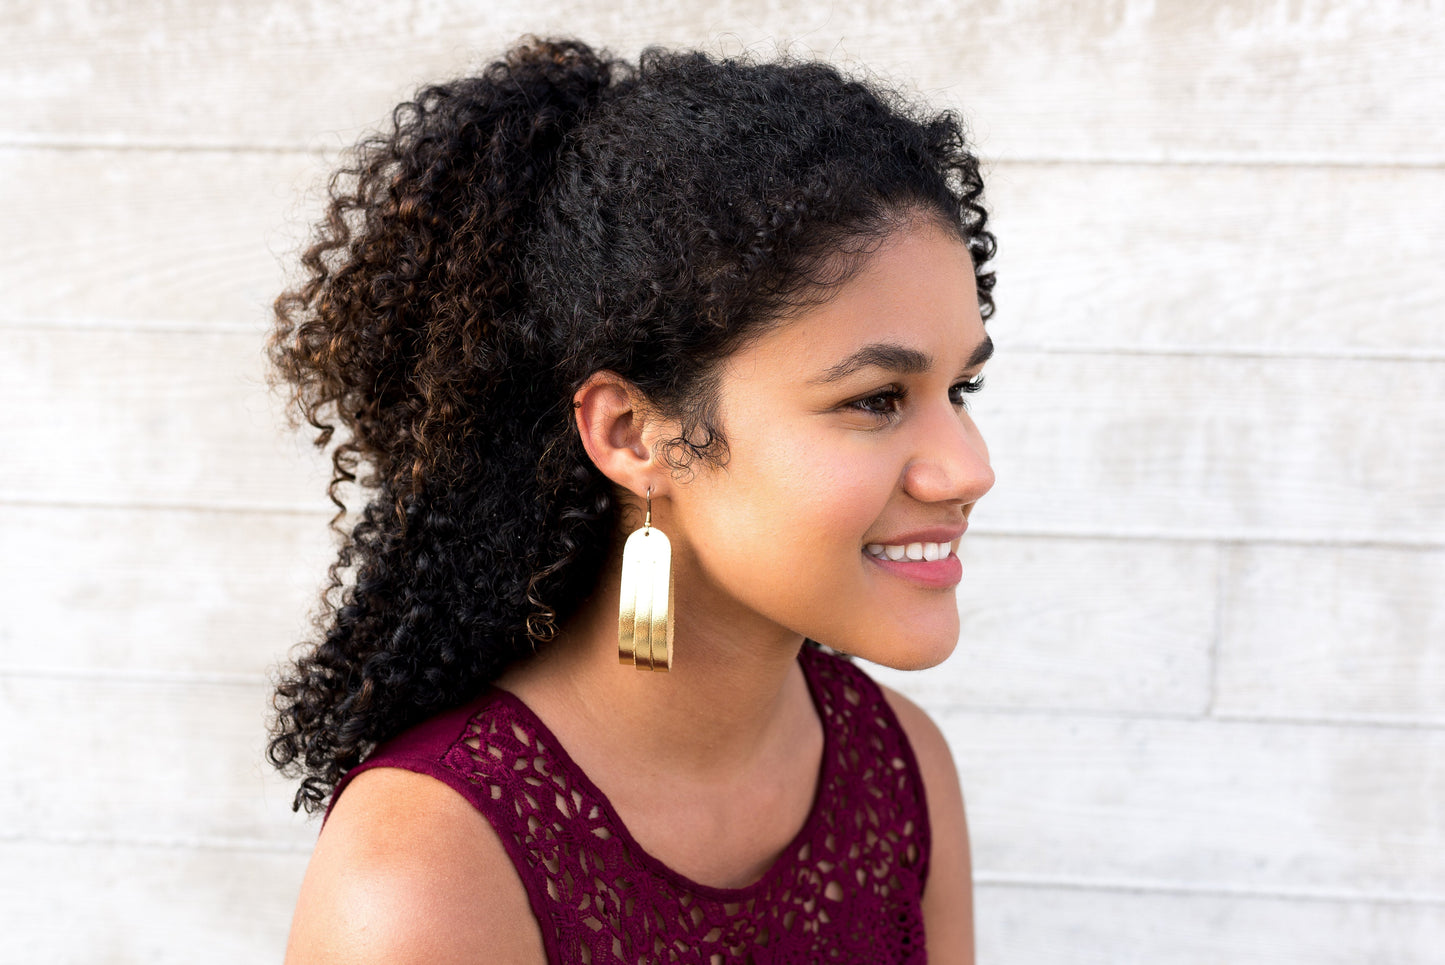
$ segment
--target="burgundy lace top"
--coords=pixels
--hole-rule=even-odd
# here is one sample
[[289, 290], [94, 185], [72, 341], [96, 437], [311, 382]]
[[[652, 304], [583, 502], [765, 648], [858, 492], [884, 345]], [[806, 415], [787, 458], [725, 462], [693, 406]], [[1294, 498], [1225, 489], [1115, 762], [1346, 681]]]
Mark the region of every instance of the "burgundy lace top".
[[574, 763], [544, 724], [515, 696], [495, 689], [474, 702], [433, 719], [384, 744], [337, 787], [338, 796], [352, 776], [372, 767], [396, 767], [430, 775], [450, 785], [489, 819], [526, 887], [551, 963], [660, 963], [925, 963], [921, 899], [929, 865], [930, 832], [922, 782], [908, 741], [875, 683], [848, 662], [806, 646], [799, 657], [825, 731], [824, 751], [815, 802], [806, 823], [761, 879], [741, 889], [714, 888], [691, 881], [641, 850], [602, 793]]

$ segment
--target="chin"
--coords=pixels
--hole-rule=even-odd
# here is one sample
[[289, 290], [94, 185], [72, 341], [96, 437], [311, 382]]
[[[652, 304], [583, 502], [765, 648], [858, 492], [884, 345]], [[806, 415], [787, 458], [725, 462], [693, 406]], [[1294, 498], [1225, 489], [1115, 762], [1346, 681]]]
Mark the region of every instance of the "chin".
[[887, 668], [903, 671], [924, 670], [938, 665], [945, 661], [956, 649], [959, 637], [959, 628], [955, 625], [951, 632], [941, 632], [935, 635], [915, 633], [893, 639], [874, 637], [866, 641], [860, 641], [856, 648], [836, 647], [850, 654]]

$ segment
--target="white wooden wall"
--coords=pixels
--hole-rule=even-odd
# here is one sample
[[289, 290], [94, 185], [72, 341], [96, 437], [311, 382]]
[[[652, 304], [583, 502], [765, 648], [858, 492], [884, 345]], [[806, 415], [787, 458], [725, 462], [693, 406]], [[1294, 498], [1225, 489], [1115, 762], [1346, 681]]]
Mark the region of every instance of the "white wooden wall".
[[422, 82], [474, 67], [526, 31], [572, 33], [631, 55], [648, 41], [737, 49], [779, 41], [915, 83], [935, 104], [963, 107], [990, 163], [989, 187], [1000, 241], [996, 360], [976, 406], [1000, 475], [967, 544], [963, 643], [945, 667], [895, 681], [941, 718], [963, 774], [974, 838], [982, 963], [1396, 964], [1445, 962], [1445, 163], [1445, 3], [1428, 0], [1101, 0], [1094, 2], [835, 0], [792, 10], [770, 0], [662, 3], [274, 0], [8, 1], [0, 12], [0, 961], [116, 963], [277, 961], [315, 826], [288, 813], [290, 790], [261, 763], [268, 672], [300, 636], [329, 555], [321, 462], [281, 427], [260, 360], [269, 311], [333, 153]]

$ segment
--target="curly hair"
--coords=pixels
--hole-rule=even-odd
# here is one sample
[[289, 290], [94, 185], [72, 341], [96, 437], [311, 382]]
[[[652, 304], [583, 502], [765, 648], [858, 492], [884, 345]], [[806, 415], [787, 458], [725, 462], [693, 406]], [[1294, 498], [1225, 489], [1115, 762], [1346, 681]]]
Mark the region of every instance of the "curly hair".
[[[573, 40], [533, 40], [473, 76], [425, 88], [393, 111], [390, 129], [362, 140], [329, 183], [329, 205], [301, 261], [306, 279], [278, 297], [268, 351], [275, 375], [324, 450], [337, 434], [329, 491], [340, 541], [312, 639], [278, 680], [268, 760], [301, 782], [293, 807], [316, 811], [342, 776], [379, 743], [437, 712], [472, 698], [509, 665], [536, 652], [594, 589], [619, 521], [613, 486], [589, 461], [572, 424], [570, 396], [590, 374], [607, 368], [625, 377], [683, 429], [666, 451], [673, 466], [724, 461], [727, 444], [714, 412], [717, 364], [746, 339], [832, 292], [897, 227], [923, 215], [954, 232], [972, 253], [982, 315], [992, 314], [994, 240], [987, 228], [979, 167], [953, 114], [923, 112], [896, 94], [817, 62], [756, 62], [650, 49], [633, 66]], [[365, 499], [348, 530], [342, 484], [358, 485]]]

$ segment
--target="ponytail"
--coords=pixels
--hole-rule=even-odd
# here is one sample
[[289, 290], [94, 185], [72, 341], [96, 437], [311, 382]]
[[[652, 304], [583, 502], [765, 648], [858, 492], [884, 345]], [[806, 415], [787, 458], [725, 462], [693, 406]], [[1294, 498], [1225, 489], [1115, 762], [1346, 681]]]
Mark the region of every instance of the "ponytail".
[[[329, 184], [329, 207], [301, 261], [309, 277], [277, 299], [269, 355], [280, 381], [291, 384], [292, 402], [327, 447], [340, 426], [328, 493], [338, 512], [331, 522], [342, 541], [317, 622], [319, 640], [278, 682], [269, 759], [285, 772], [306, 774], [293, 805], [315, 811], [338, 780], [380, 741], [442, 708], [465, 700], [550, 633], [557, 611], [542, 602], [539, 573], [556, 578], [596, 540], [575, 531], [605, 532], [610, 506], [605, 494], [573, 493], [595, 506], [560, 528], [548, 525], [552, 498], [540, 490], [536, 468], [568, 429], [545, 366], [529, 361], [542, 337], [529, 313], [522, 264], [526, 239], [568, 133], [605, 95], [621, 65], [574, 41], [531, 41], [471, 78], [426, 87], [392, 113], [392, 130], [364, 139]], [[338, 490], [354, 481], [370, 496], [349, 533], [339, 525], [347, 510]], [[597, 488], [596, 479], [573, 476], [550, 488]]]

